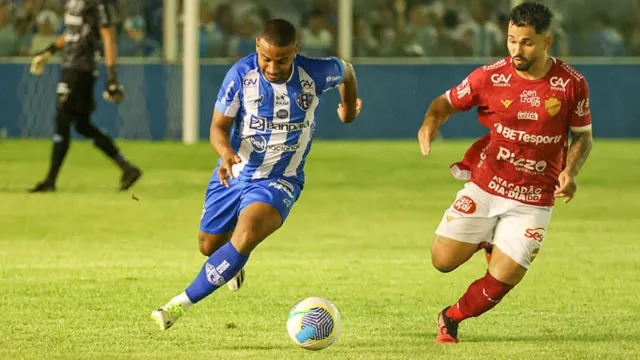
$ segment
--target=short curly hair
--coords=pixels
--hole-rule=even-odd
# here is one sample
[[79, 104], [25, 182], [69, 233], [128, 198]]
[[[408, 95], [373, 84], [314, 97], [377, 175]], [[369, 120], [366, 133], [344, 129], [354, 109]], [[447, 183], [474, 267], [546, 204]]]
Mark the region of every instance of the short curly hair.
[[541, 3], [528, 1], [515, 6], [511, 11], [509, 17], [510, 22], [517, 26], [530, 26], [534, 28], [536, 33], [540, 34], [550, 29], [553, 18], [553, 14], [549, 8]]

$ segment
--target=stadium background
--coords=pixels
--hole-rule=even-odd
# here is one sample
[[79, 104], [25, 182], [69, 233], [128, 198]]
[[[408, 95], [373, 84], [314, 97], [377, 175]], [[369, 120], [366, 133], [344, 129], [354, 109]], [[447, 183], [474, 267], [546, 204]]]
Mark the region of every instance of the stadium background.
[[[332, 119], [339, 96], [336, 92], [329, 93], [319, 108], [317, 138], [413, 138], [431, 99], [458, 83], [475, 67], [506, 55], [505, 33], [508, 10], [518, 0], [353, 0], [352, 55], [360, 83], [360, 94], [365, 102], [362, 114], [363, 120], [345, 128]], [[619, 0], [612, 2], [593, 0], [545, 0], [555, 11], [557, 21], [556, 38], [551, 54], [569, 62], [586, 75], [591, 88], [591, 108], [595, 121], [594, 136], [611, 138], [640, 136], [640, 108], [633, 106], [636, 90], [636, 79], [640, 79], [640, 0]], [[127, 91], [128, 101], [119, 106], [111, 105], [98, 99], [99, 108], [93, 119], [114, 137], [131, 139], [180, 139], [182, 130], [182, 32], [183, 16], [177, 18], [178, 62], [163, 61], [163, 13], [161, 0], [134, 1], [120, 1], [119, 49], [120, 79]], [[270, 17], [284, 17], [300, 27], [302, 44], [301, 53], [314, 56], [328, 56], [338, 54], [338, 0], [238, 0], [231, 4], [221, 0], [202, 0], [198, 30], [198, 49], [200, 60], [199, 137], [206, 140], [212, 108], [219, 86], [230, 63], [254, 50], [254, 40], [263, 22]], [[51, 137], [53, 125], [52, 116], [55, 106], [55, 87], [59, 74], [57, 65], [50, 66], [43, 77], [35, 78], [28, 73], [28, 57], [41, 49], [63, 30], [61, 0], [1, 1], [0, 6], [0, 75], [3, 83], [0, 93], [0, 137]], [[474, 112], [468, 112], [443, 127], [444, 138], [475, 138], [485, 131], [474, 119]], [[183, 11], [183, 2], [177, 2], [178, 14]], [[103, 87], [104, 70], [97, 87]]]

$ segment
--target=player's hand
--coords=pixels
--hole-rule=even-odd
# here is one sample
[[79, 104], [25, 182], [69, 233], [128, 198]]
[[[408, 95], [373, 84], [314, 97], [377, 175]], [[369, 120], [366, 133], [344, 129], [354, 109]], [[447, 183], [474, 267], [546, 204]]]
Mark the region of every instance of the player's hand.
[[222, 157], [222, 161], [220, 166], [218, 170], [218, 176], [220, 180], [221, 184], [222, 184], [229, 188], [229, 179], [233, 179], [234, 177], [233, 173], [232, 168], [234, 164], [238, 164], [242, 162], [241, 158], [236, 154], [230, 151], [230, 155], [224, 156]]
[[104, 92], [103, 93], [103, 98], [107, 101], [117, 104], [121, 103], [125, 97], [124, 87], [117, 82], [112, 82], [107, 84]]
[[420, 146], [422, 154], [426, 156], [430, 154], [432, 140], [433, 141], [437, 135], [437, 130], [432, 130], [426, 126], [422, 126], [418, 132], [418, 139]]
[[575, 176], [565, 171], [560, 173], [558, 179], [559, 185], [557, 185], [554, 194], [555, 198], [565, 198], [564, 203], [568, 203], [574, 196], [577, 190], [577, 185], [575, 180]]
[[121, 103], [125, 97], [124, 88], [119, 83], [117, 79], [116, 70], [115, 66], [107, 67], [107, 77], [105, 86], [105, 90], [103, 93], [103, 98], [107, 101], [117, 104]]
[[32, 75], [38, 76], [42, 74], [45, 66], [52, 55], [51, 51], [46, 50], [33, 57], [30, 67], [30, 71]]
[[[348, 119], [348, 115], [346, 109], [341, 102], [338, 106], [337, 111], [339, 117], [341, 121], [346, 122]], [[360, 98], [359, 97], [356, 101], [356, 109], [355, 117], [356, 119], [359, 115], [362, 107], [362, 102]]]

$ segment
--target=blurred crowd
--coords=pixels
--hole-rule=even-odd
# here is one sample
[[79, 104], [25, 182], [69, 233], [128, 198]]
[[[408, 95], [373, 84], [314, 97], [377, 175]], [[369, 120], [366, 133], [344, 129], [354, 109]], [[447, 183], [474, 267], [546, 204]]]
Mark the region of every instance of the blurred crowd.
[[[353, 16], [353, 57], [493, 57], [506, 55], [506, 34], [511, 0], [352, 0], [354, 5]], [[337, 54], [338, 0], [200, 0], [199, 37], [200, 56], [208, 58], [221, 57], [239, 58], [255, 51], [255, 40], [264, 22], [271, 18], [285, 18], [300, 28], [301, 53], [312, 56], [328, 56]], [[553, 30], [555, 40], [550, 53], [555, 56], [597, 56], [601, 57], [640, 56], [640, 0], [543, 0], [556, 14], [556, 22]], [[30, 56], [42, 50], [64, 31], [64, 0], [0, 0], [0, 57]], [[163, 29], [163, 0], [113, 0], [120, 19], [117, 25], [118, 37], [118, 55], [125, 57], [157, 57], [162, 55]], [[180, 0], [178, 20], [179, 51], [181, 47], [184, 0]]]

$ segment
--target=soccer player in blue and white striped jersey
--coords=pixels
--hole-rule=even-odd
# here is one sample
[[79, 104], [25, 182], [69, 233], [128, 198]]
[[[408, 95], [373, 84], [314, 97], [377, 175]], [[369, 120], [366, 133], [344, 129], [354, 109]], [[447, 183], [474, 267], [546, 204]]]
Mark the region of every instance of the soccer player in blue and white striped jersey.
[[198, 302], [226, 283], [233, 290], [237, 290], [244, 280], [244, 266], [252, 250], [263, 240], [282, 226], [304, 185], [304, 164], [311, 147], [315, 126], [317, 106], [324, 92], [334, 88], [339, 88], [342, 101], [337, 110], [340, 120], [346, 124], [355, 120], [361, 110], [361, 102], [357, 95], [357, 81], [352, 65], [338, 58], [311, 58], [298, 55], [298, 38], [295, 27], [285, 20], [277, 19], [268, 21], [256, 43], [256, 52], [235, 63], [227, 73], [217, 97], [210, 132], [210, 142], [220, 159], [207, 188], [200, 226], [199, 243], [201, 252], [209, 257], [192, 283], [180, 294], [151, 314], [162, 330], [168, 329], [193, 304]]

